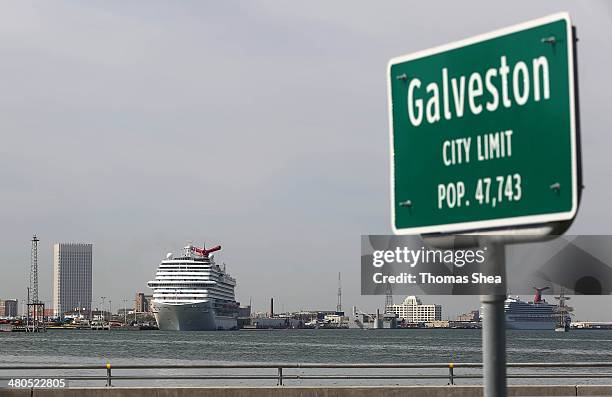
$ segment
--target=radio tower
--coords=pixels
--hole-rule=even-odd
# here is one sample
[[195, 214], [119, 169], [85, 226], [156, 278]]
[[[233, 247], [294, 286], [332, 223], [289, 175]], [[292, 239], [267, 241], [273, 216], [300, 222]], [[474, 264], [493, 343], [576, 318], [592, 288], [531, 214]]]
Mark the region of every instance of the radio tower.
[[338, 291], [337, 293], [338, 297], [337, 302], [337, 306], [336, 311], [338, 312], [342, 312], [342, 298], [341, 279], [341, 274], [339, 271], [338, 278]]
[[30, 294], [31, 302], [27, 303], [39, 303], [38, 288], [38, 244], [39, 240], [36, 235], [33, 235], [31, 248], [31, 256], [30, 279]]
[[39, 300], [38, 287], [38, 244], [39, 240], [36, 235], [33, 235], [31, 249], [30, 283], [28, 290], [27, 317], [26, 328], [26, 332], [46, 332], [46, 326], [44, 316], [45, 304]]

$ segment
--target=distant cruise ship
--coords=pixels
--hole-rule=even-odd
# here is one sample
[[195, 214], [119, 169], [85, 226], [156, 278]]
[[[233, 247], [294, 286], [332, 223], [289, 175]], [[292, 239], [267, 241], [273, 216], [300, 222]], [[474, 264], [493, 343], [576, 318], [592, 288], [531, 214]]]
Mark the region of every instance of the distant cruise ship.
[[558, 319], [556, 311], [557, 306], [549, 303], [542, 299], [541, 292], [547, 288], [535, 288], [536, 292], [533, 302], [526, 302], [521, 300], [517, 297], [509, 297], [505, 302], [505, 307], [506, 327], [509, 329], [532, 330], [554, 330]]
[[222, 246], [218, 246], [208, 249], [195, 247], [190, 244], [183, 248], [182, 254], [176, 257], [170, 252], [159, 266], [157, 271], [155, 280], [148, 282], [148, 286], [153, 289], [153, 301], [154, 313], [160, 330], [202, 331], [207, 330], [228, 330], [237, 328], [237, 320], [238, 304], [235, 300], [234, 290], [236, 282], [225, 270], [216, 264], [211, 253], [220, 250]]

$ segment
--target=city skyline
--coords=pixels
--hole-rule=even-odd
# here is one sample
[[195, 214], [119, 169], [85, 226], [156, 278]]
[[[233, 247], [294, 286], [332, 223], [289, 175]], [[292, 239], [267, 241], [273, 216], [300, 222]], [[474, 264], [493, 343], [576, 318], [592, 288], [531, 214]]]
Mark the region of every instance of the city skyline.
[[[7, 76], [0, 101], [1, 120], [0, 179], [3, 183], [0, 209], [2, 258], [0, 296], [25, 299], [29, 265], [29, 239], [34, 232], [40, 237], [39, 277], [41, 299], [52, 301], [52, 243], [59, 241], [87, 241], [95, 244], [92, 297], [109, 296], [114, 306], [142, 291], [167, 251], [175, 251], [189, 241], [223, 245], [217, 257], [237, 280], [237, 298], [243, 304], [252, 299], [255, 308], [264, 310], [271, 295], [280, 309], [335, 308], [338, 273], [342, 272], [343, 306], [372, 311], [383, 306], [385, 296], [360, 296], [359, 247], [361, 234], [391, 234], [389, 202], [389, 140], [387, 110], [386, 63], [395, 57], [565, 10], [577, 27], [582, 159], [585, 186], [578, 214], [569, 234], [608, 234], [612, 229], [612, 214], [608, 209], [610, 136], [605, 132], [612, 119], [607, 107], [611, 100], [607, 90], [612, 54], [605, 50], [612, 28], [612, 8], [607, 2], [524, 2], [522, 6], [475, 1], [470, 5], [432, 2], [415, 7], [401, 1], [383, 8], [374, 4], [336, 3], [293, 5], [263, 1], [250, 3], [192, 3], [182, 8], [159, 2], [146, 7], [115, 3], [9, 3], [0, 17], [0, 72]], [[612, 320], [612, 313], [599, 313], [612, 297], [577, 297], [571, 301], [581, 319]], [[445, 317], [479, 307], [479, 297], [426, 297], [443, 305]], [[479, 12], [465, 12], [471, 6]]]
[[[455, 295], [453, 299], [468, 301], [474, 301], [473, 306], [468, 303], [450, 311], [446, 311], [446, 305], [440, 302], [445, 300], [445, 296], [421, 293], [416, 295], [412, 294], [393, 294], [393, 306], [397, 307], [414, 298], [420, 305], [422, 300], [425, 300], [424, 307], [429, 307], [425, 310], [441, 310], [441, 318], [445, 320], [453, 320], [474, 311], [481, 311], [479, 302], [471, 296]], [[141, 289], [135, 289], [131, 296], [117, 298], [108, 294], [100, 296], [93, 294], [91, 301], [91, 309], [82, 308], [85, 312], [101, 310], [116, 313], [123, 310], [139, 312], [145, 312], [149, 310], [138, 310], [137, 307], [148, 307], [148, 299], [152, 299], [152, 291], [146, 285]], [[317, 310], [323, 311], [330, 310], [331, 306], [316, 307], [312, 306], [286, 307], [282, 297], [278, 297], [273, 294], [260, 305], [251, 307], [251, 313], [269, 313], [269, 299], [273, 298], [279, 302], [281, 309], [274, 312], [278, 313], [286, 313]], [[605, 316], [597, 317], [584, 317], [579, 310], [574, 310], [574, 321], [600, 321], [605, 320]], [[20, 302], [17, 310], [20, 314], [25, 313], [25, 305], [27, 297], [20, 298], [16, 297], [0, 297], [0, 301], [14, 299]], [[71, 243], [53, 243], [54, 255], [56, 255], [56, 246], [66, 245], [71, 246], [79, 245], [94, 246], [90, 243]], [[374, 305], [366, 310], [374, 314], [378, 308], [383, 313], [388, 302], [384, 302], [378, 306]], [[343, 304], [342, 308], [345, 313], [351, 313], [353, 306], [350, 302], [347, 304]], [[49, 307], [55, 308], [53, 299], [39, 299]], [[247, 301], [239, 301], [242, 307], [249, 306], [252, 302], [251, 298]], [[368, 296], [380, 300], [387, 299], [384, 295]], [[554, 303], [553, 294], [542, 296]], [[533, 295], [522, 295], [510, 294], [509, 296], [531, 297]], [[38, 283], [43, 286], [42, 290], [44, 291], [44, 281]], [[62, 312], [75, 311], [68, 309]], [[396, 312], [396, 307], [391, 311]], [[592, 299], [592, 295], [586, 299]], [[102, 293], [105, 290], [98, 290]], [[337, 299], [337, 294], [333, 297]], [[361, 307], [356, 308], [361, 311]], [[54, 310], [54, 315], [58, 314]], [[189, 244], [194, 243], [190, 240]]]

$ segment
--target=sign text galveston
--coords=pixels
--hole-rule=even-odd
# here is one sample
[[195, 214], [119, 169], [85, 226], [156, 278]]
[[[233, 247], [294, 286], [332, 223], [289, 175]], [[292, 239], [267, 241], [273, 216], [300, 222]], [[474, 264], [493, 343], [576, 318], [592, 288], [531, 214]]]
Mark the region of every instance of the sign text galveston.
[[576, 149], [573, 41], [572, 28], [568, 14], [562, 13], [444, 46], [391, 60], [388, 69], [389, 98], [390, 102], [392, 219], [394, 231], [401, 234], [472, 231], [490, 228], [519, 226], [573, 219], [577, 208], [577, 156]]

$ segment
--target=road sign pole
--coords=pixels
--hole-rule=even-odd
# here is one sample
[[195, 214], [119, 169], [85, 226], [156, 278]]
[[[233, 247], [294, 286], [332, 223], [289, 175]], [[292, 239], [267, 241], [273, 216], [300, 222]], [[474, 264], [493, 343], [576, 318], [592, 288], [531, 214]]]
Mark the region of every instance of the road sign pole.
[[[505, 289], [506, 287], [504, 282], [504, 291], [500, 291], [496, 294], [486, 295], [481, 295], [481, 301], [484, 313], [482, 338], [483, 356], [484, 397], [507, 397], [506, 362], [506, 350], [505, 319], [504, 302], [506, 298]], [[498, 242], [486, 243], [488, 259], [487, 264], [495, 267], [496, 271], [505, 281], [505, 244]]]
[[[576, 77], [575, 70], [574, 35], [569, 13], [559, 13], [486, 34], [392, 59], [387, 71], [390, 137], [391, 211], [392, 227], [395, 234], [429, 236], [434, 246], [453, 245], [454, 233], [469, 233], [473, 235], [459, 239], [461, 244], [476, 244], [488, 250], [486, 264], [492, 266], [491, 272], [505, 280], [505, 245], [543, 240], [563, 233], [574, 218], [579, 204], [580, 172], [580, 148], [577, 134]], [[483, 328], [484, 396], [489, 397], [507, 396], [504, 303], [508, 289], [504, 284], [480, 297], [484, 311]], [[467, 79], [469, 106], [463, 106], [466, 96], [457, 86], [463, 86]], [[512, 98], [507, 98], [508, 72], [512, 77]], [[474, 237], [473, 232], [491, 232], [488, 237]], [[487, 83], [487, 93], [482, 91], [483, 81]]]

